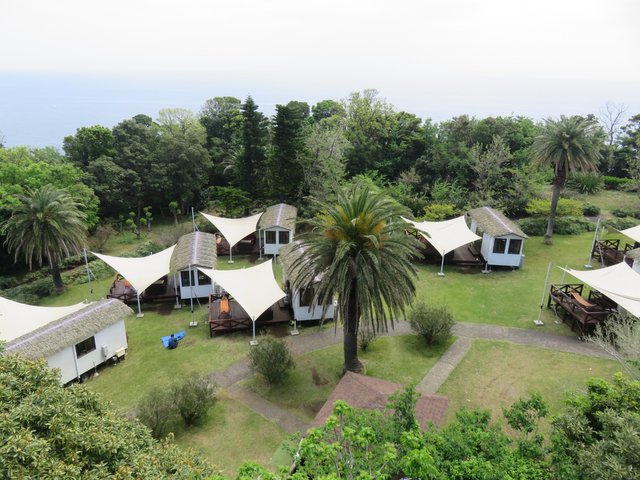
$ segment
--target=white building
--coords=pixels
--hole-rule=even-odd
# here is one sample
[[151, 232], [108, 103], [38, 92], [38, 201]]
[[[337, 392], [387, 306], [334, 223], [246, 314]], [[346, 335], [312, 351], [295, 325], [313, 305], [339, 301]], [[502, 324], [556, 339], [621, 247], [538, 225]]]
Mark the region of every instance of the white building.
[[283, 203], [266, 208], [259, 221], [258, 226], [264, 255], [278, 255], [281, 247], [294, 241], [295, 227], [297, 216], [297, 208]]
[[84, 375], [93, 371], [103, 363], [125, 358], [128, 346], [124, 320], [134, 312], [117, 299], [102, 300], [89, 304], [80, 304], [70, 307], [36, 307], [22, 304], [5, 299], [0, 299], [0, 339], [6, 341], [6, 352], [33, 359], [46, 359], [50, 367], [59, 369], [61, 373], [61, 380], [63, 384], [76, 380], [80, 380]]
[[170, 269], [176, 276], [176, 283], [179, 288], [179, 300], [187, 300], [194, 298], [205, 298], [214, 293], [214, 285], [210, 277], [199, 271], [199, 267], [210, 269], [215, 269], [217, 264], [216, 242], [215, 235], [208, 233], [196, 231], [182, 236], [178, 241], [172, 255], [170, 263]]
[[505, 266], [515, 268], [523, 268], [524, 260], [524, 240], [528, 238], [519, 227], [500, 212], [490, 207], [481, 207], [469, 211], [468, 215], [471, 221], [471, 231], [482, 237], [482, 241], [480, 251], [487, 264], [491, 266]]

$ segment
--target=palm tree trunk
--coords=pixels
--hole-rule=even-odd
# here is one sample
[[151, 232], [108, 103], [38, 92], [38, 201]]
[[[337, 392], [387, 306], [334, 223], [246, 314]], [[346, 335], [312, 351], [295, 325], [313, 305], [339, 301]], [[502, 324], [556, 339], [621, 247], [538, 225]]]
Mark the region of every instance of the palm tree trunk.
[[550, 245], [553, 243], [553, 231], [555, 223], [556, 213], [558, 203], [561, 191], [563, 189], [566, 179], [566, 177], [563, 172], [559, 172], [554, 181], [550, 209], [549, 219], [546, 232], [544, 236], [544, 243]]
[[53, 280], [54, 285], [54, 289], [56, 293], [62, 293], [64, 290], [64, 284], [61, 275], [60, 269], [57, 263], [51, 266], [51, 272]]
[[343, 329], [344, 339], [343, 343], [344, 355], [344, 360], [343, 373], [350, 371], [360, 373], [363, 371], [363, 364], [358, 360], [357, 344], [359, 323], [355, 282], [353, 282], [350, 292], [345, 317], [343, 320]]

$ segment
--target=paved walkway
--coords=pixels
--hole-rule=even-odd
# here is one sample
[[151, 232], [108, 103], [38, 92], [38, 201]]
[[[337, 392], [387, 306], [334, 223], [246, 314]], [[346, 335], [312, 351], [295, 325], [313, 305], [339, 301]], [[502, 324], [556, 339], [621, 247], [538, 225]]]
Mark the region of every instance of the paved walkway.
[[[417, 390], [426, 393], [436, 393], [470, 348], [474, 339], [485, 339], [511, 342], [517, 344], [538, 347], [563, 352], [603, 358], [612, 358], [600, 348], [580, 340], [575, 336], [568, 336], [541, 331], [482, 324], [459, 323], [454, 326], [453, 334], [459, 338], [430, 370], [418, 385]], [[285, 432], [305, 432], [306, 426], [299, 418], [277, 405], [266, 400], [237, 383], [253, 374], [248, 359], [242, 359], [222, 371], [213, 372], [209, 377], [221, 387], [227, 389], [229, 396], [270, 420], [276, 422]], [[295, 336], [286, 337], [285, 340], [293, 355], [296, 356], [336, 344], [341, 344], [343, 339], [342, 328], [328, 328]], [[384, 335], [398, 336], [412, 333], [408, 322], [401, 321], [395, 324], [395, 328]]]

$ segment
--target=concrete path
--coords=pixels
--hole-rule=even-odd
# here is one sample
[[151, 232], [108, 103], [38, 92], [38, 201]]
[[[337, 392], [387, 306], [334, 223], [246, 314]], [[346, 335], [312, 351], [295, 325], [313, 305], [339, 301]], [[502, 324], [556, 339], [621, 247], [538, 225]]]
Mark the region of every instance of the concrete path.
[[471, 347], [472, 341], [470, 338], [462, 337], [455, 341], [453, 345], [444, 353], [416, 387], [416, 391], [427, 394], [435, 394], [446, 380]]

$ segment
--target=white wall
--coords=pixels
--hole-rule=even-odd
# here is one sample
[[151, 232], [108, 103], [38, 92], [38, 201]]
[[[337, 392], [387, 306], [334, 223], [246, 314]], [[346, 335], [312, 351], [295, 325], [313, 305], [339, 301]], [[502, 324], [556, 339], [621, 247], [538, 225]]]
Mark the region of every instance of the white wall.
[[[182, 270], [177, 275], [180, 288], [180, 300], [188, 300], [192, 298], [207, 298], [214, 293], [214, 283], [212, 280], [210, 284], [200, 285], [198, 282], [198, 272], [196, 268], [193, 268], [194, 272], [193, 274], [195, 282], [193, 286], [183, 286], [182, 282]], [[186, 268], [184, 271], [189, 271]]]
[[[62, 383], [66, 383], [91, 370], [102, 363], [106, 360], [114, 355], [116, 351], [122, 348], [127, 349], [128, 345], [126, 335], [124, 320], [121, 320], [94, 334], [96, 349], [88, 353], [77, 359], [78, 371], [76, 369], [74, 360], [75, 352], [75, 344], [64, 349], [50, 356], [47, 360], [50, 367], [60, 369], [62, 373]], [[108, 358], [103, 357], [102, 345], [106, 345], [108, 349]]]
[[[272, 227], [267, 229], [263, 230], [262, 235], [262, 243], [265, 255], [277, 255], [281, 246], [284, 245], [279, 243], [280, 232], [287, 232], [290, 244], [293, 240], [293, 232], [287, 229], [279, 227]], [[268, 231], [276, 232], [275, 237], [276, 244], [266, 242], [267, 234]]]
[[[511, 234], [498, 237], [500, 239], [507, 239], [507, 243], [505, 249], [505, 254], [493, 253], [493, 249], [496, 238], [492, 237], [484, 233], [481, 251], [483, 256], [489, 265], [499, 266], [522, 267], [523, 263], [524, 239], [516, 235]], [[508, 251], [511, 240], [522, 240], [520, 252], [516, 254], [509, 254]]]
[[[322, 318], [323, 310], [323, 306], [319, 305], [311, 309], [307, 306], [300, 306], [300, 290], [294, 290], [291, 304], [293, 309], [293, 313], [295, 321], [302, 321], [319, 320]], [[334, 307], [332, 303], [327, 308], [324, 318], [326, 319], [330, 319], [334, 318]]]

